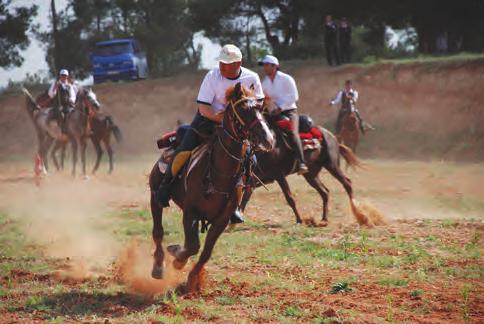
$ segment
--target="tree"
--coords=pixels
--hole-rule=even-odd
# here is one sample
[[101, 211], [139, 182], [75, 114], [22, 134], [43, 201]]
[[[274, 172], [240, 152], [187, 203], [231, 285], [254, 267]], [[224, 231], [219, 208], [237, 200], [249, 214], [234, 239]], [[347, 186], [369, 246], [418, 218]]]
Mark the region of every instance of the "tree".
[[32, 21], [37, 14], [38, 7], [34, 5], [30, 7], [22, 7], [10, 8], [12, 0], [0, 0], [0, 67], [5, 68], [17, 67], [21, 65], [24, 60], [19, 50], [25, 50], [30, 43], [27, 33], [33, 28]]

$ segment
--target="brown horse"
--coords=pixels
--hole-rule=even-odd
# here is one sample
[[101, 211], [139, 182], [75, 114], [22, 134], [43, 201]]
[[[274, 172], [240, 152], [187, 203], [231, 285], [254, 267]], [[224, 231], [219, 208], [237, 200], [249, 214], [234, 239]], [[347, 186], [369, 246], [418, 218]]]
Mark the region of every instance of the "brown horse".
[[337, 138], [339, 142], [347, 146], [354, 152], [356, 152], [356, 148], [358, 144], [360, 136], [360, 131], [359, 122], [355, 112], [352, 111], [346, 114], [341, 118], [343, 118], [340, 131], [337, 135]]
[[[186, 288], [190, 291], [196, 291], [200, 289], [200, 273], [210, 257], [216, 241], [228, 224], [231, 216], [235, 210], [238, 202], [237, 191], [236, 187], [242, 175], [242, 164], [246, 153], [247, 145], [254, 145], [266, 150], [271, 150], [274, 139], [261, 115], [251, 91], [246, 89], [238, 83], [233, 89], [227, 92], [227, 104], [222, 125], [215, 128], [215, 133], [211, 140], [210, 147], [207, 154], [203, 155], [195, 166], [189, 167], [176, 178], [172, 188], [172, 199], [183, 211], [183, 222], [185, 237], [184, 246], [174, 245], [167, 247], [168, 252], [174, 256], [173, 266], [180, 270], [186, 263], [189, 257], [198, 253], [200, 248], [199, 233], [199, 223], [210, 225], [202, 252], [198, 261], [189, 273]], [[163, 175], [156, 162], [150, 174], [149, 182], [151, 191], [151, 211], [153, 219], [153, 239], [156, 247], [152, 272], [152, 278], [162, 279], [163, 275], [164, 253], [162, 247], [163, 232], [162, 221], [162, 209], [156, 200], [156, 192], [162, 180]]]
[[[53, 142], [71, 142], [73, 159], [72, 175], [75, 176], [76, 170], [78, 148], [80, 145], [83, 174], [85, 174], [85, 161], [86, 131], [88, 112], [85, 106], [78, 104], [73, 108], [69, 101], [69, 93], [67, 88], [59, 85], [56, 97], [53, 101], [54, 108], [41, 109], [28, 91], [24, 87], [23, 92], [25, 93], [27, 101], [26, 108], [28, 113], [32, 120], [37, 133], [38, 143], [38, 154], [42, 161], [44, 172], [48, 171], [48, 163], [47, 154]], [[66, 107], [71, 107], [65, 118], [65, 135], [61, 129], [58, 120], [59, 111]]]
[[[90, 137], [96, 152], [96, 161], [92, 171], [93, 175], [98, 170], [103, 153], [101, 142], [102, 142], [108, 154], [109, 162], [109, 168], [108, 173], [111, 173], [113, 169], [113, 150], [111, 146], [111, 135], [113, 135], [119, 144], [122, 140], [122, 135], [120, 129], [113, 121], [111, 116], [99, 111], [101, 106], [95, 93], [89, 88], [81, 88], [79, 92], [79, 98], [80, 104], [84, 106], [86, 111], [88, 111], [90, 127], [91, 132]], [[63, 168], [66, 146], [67, 142], [58, 141], [51, 153], [51, 156], [57, 169]], [[56, 153], [59, 148], [61, 149], [61, 158], [60, 165], [57, 159]]]
[[[349, 198], [353, 213], [360, 224], [366, 222], [366, 217], [358, 211], [353, 198], [353, 192], [351, 180], [344, 174], [340, 167], [340, 155], [352, 166], [358, 166], [360, 163], [356, 157], [349, 148], [342, 144], [339, 144], [334, 135], [329, 131], [321, 127], [317, 127], [323, 135], [321, 143], [321, 147], [310, 150], [305, 150], [305, 158], [310, 172], [304, 174], [305, 179], [319, 194], [323, 203], [322, 221], [327, 221], [329, 193], [329, 189], [323, 184], [319, 178], [319, 173], [323, 167], [342, 184]], [[264, 183], [277, 182], [282, 190], [287, 202], [290, 206], [295, 214], [297, 223], [301, 223], [302, 219], [298, 211], [288, 183], [286, 179], [287, 176], [296, 172], [297, 158], [296, 153], [285, 144], [283, 132], [270, 122], [271, 127], [276, 135], [276, 143], [275, 148], [269, 153], [261, 152], [256, 153], [257, 161], [257, 165], [255, 171], [256, 176]], [[240, 211], [244, 211], [252, 193], [252, 190], [247, 190], [244, 194], [240, 207]], [[258, 180], [252, 184], [256, 187], [262, 185]]]

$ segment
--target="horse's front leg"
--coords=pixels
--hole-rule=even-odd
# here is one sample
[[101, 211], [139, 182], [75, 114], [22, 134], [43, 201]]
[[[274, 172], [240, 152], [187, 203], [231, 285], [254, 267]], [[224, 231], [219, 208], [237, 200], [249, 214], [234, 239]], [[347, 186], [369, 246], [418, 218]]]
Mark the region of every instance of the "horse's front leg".
[[71, 139], [72, 151], [72, 157], [73, 161], [72, 176], [74, 177], [76, 173], [77, 156], [78, 150], [78, 144], [76, 139], [74, 138]]
[[162, 247], [162, 243], [164, 232], [162, 224], [162, 215], [163, 209], [159, 205], [156, 198], [156, 191], [161, 181], [162, 177], [160, 172], [156, 163], [152, 170], [149, 178], [150, 190], [151, 191], [150, 204], [153, 222], [152, 236], [155, 244], [154, 261], [152, 271], [152, 277], [156, 279], [162, 279], [163, 275], [164, 253]]
[[198, 292], [201, 288], [201, 279], [200, 275], [206, 262], [208, 261], [211, 256], [214, 247], [216, 242], [229, 223], [230, 218], [234, 211], [237, 205], [237, 199], [235, 199], [235, 193], [232, 199], [228, 203], [226, 207], [222, 213], [213, 223], [208, 231], [205, 242], [202, 252], [198, 261], [190, 272], [188, 278], [187, 284], [187, 288], [188, 292]]
[[57, 140], [55, 143], [54, 147], [51, 152], [51, 157], [53, 161], [57, 171], [61, 170], [60, 169], [59, 163], [57, 159], [57, 152], [59, 148], [60, 148], [62, 144], [61, 142]]
[[196, 212], [188, 208], [184, 210], [183, 219], [184, 232], [185, 236], [184, 246], [182, 247], [178, 245], [172, 245], [167, 247], [168, 252], [175, 257], [173, 264], [176, 269], [182, 269], [186, 264], [190, 256], [197, 254], [200, 248], [199, 231], [199, 224]]
[[293, 211], [296, 217], [296, 223], [298, 224], [302, 223], [302, 220], [298, 211], [296, 205], [295, 199], [294, 199], [288, 183], [284, 175], [280, 175], [276, 180], [278, 183], [281, 189], [282, 190], [288, 204], [289, 204]]

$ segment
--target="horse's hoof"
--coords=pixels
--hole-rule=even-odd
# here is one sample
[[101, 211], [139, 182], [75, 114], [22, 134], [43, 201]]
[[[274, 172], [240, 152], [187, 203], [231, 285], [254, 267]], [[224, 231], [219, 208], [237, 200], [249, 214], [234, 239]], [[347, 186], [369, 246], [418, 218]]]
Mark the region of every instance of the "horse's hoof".
[[184, 261], [179, 261], [179, 260], [175, 258], [173, 261], [173, 266], [176, 270], [180, 270], [184, 268], [184, 267], [187, 263], [188, 259]]
[[181, 248], [180, 245], [170, 245], [166, 248], [167, 250], [172, 256], [176, 258], [177, 257], [176, 254]]
[[175, 290], [176, 295], [181, 296], [185, 295], [189, 293], [188, 287], [186, 283], [182, 283], [178, 285]]
[[152, 272], [151, 274], [152, 278], [157, 279], [163, 279], [164, 273], [163, 267], [153, 267]]

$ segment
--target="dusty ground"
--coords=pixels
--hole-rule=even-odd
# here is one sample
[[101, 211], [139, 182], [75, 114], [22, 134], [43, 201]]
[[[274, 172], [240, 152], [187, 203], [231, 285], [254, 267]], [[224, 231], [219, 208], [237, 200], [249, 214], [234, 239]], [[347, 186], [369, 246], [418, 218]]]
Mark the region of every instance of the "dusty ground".
[[[2, 162], [0, 177], [0, 306], [0, 318], [5, 322], [28, 321], [103, 321], [107, 319], [114, 322], [167, 321], [305, 322], [309, 321], [326, 322], [480, 322], [484, 321], [483, 292], [482, 233], [484, 229], [484, 168], [482, 164], [437, 163], [367, 160], [365, 169], [350, 173], [355, 185], [356, 197], [383, 212], [389, 224], [373, 229], [359, 228], [350, 214], [347, 201], [341, 187], [325, 173], [321, 176], [332, 192], [329, 227], [294, 226], [294, 218], [279, 189], [272, 184], [269, 192], [259, 189], [248, 207], [246, 223], [223, 234], [207, 267], [207, 284], [200, 295], [179, 297], [172, 294], [171, 289], [186, 278], [186, 273], [169, 271], [168, 279], [160, 282], [149, 280], [151, 223], [147, 200], [146, 174], [155, 155], [145, 155], [136, 160], [120, 158], [113, 176], [101, 174], [88, 180], [73, 179], [63, 174], [51, 174], [38, 189], [32, 181], [30, 161]], [[320, 217], [320, 198], [299, 177], [291, 177], [290, 182], [304, 217]], [[178, 209], [172, 207], [165, 216], [166, 244], [179, 243], [183, 240]], [[119, 273], [120, 263], [129, 270]]]
[[[24, 99], [17, 95], [0, 97], [0, 322], [174, 322], [414, 322], [484, 322], [484, 264], [482, 260], [484, 220], [484, 114], [481, 106], [484, 101], [484, 67], [481, 61], [454, 64], [415, 64], [329, 69], [319, 66], [287, 66], [299, 83], [301, 111], [310, 113], [318, 123], [331, 127], [337, 112], [326, 105], [345, 79], [352, 78], [361, 94], [360, 109], [378, 129], [364, 138], [358, 153], [364, 158], [365, 169], [350, 172], [357, 200], [382, 212], [388, 224], [372, 229], [358, 227], [350, 213], [347, 199], [340, 185], [325, 173], [320, 176], [332, 192], [328, 227], [295, 226], [293, 214], [276, 185], [269, 185], [270, 191], [258, 190], [247, 208], [246, 223], [229, 230], [221, 237], [207, 266], [207, 283], [200, 295], [178, 296], [172, 290], [186, 278], [186, 272], [175, 272], [167, 259], [167, 279], [160, 281], [150, 280], [151, 254], [151, 217], [148, 207], [147, 175], [157, 154], [153, 143], [160, 133], [172, 129], [178, 119], [188, 121], [193, 114], [196, 92], [202, 75], [184, 75], [177, 78], [98, 86], [95, 90], [106, 112], [110, 112], [124, 133], [125, 143], [115, 146], [116, 156], [115, 173], [110, 176], [103, 173], [107, 167], [103, 164], [100, 174], [87, 180], [70, 178], [66, 173], [54, 173], [43, 180], [40, 188], [33, 185], [32, 158], [36, 146], [33, 128], [23, 108]], [[300, 177], [290, 177], [290, 183], [303, 217], [317, 220], [321, 213], [321, 199]], [[173, 207], [164, 214], [165, 245], [183, 241], [180, 211]]]

